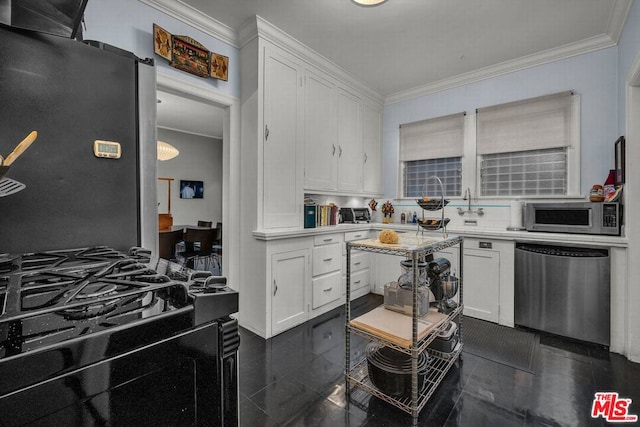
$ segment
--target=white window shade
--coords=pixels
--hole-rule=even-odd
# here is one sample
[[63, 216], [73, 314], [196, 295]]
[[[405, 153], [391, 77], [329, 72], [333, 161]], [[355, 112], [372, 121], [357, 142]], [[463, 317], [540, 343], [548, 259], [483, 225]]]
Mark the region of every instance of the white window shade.
[[399, 157], [400, 161], [405, 161], [448, 158], [451, 157], [460, 157], [463, 155], [464, 135], [464, 113], [457, 114], [401, 125], [399, 133], [400, 137], [400, 153]]
[[477, 110], [477, 154], [490, 154], [564, 147], [571, 145], [572, 115], [572, 92], [564, 92], [556, 94], [484, 108]]

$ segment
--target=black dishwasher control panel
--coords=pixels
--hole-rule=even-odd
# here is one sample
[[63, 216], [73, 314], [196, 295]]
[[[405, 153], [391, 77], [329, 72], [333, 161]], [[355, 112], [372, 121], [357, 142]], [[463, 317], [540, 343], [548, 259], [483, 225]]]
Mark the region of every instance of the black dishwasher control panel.
[[578, 247], [558, 246], [527, 244], [517, 244], [515, 248], [523, 251], [532, 252], [544, 255], [571, 257], [608, 257], [608, 250], [604, 249]]

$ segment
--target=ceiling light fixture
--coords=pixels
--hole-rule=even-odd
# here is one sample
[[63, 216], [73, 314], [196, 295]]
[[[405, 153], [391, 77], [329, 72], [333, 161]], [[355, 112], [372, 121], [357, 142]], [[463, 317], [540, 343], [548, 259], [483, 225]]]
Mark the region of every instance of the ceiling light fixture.
[[360, 6], [370, 7], [373, 6], [377, 6], [387, 1], [388, 0], [351, 0], [355, 3]]
[[172, 159], [179, 155], [179, 151], [175, 147], [168, 143], [160, 141], [157, 141], [157, 160], [164, 161]]

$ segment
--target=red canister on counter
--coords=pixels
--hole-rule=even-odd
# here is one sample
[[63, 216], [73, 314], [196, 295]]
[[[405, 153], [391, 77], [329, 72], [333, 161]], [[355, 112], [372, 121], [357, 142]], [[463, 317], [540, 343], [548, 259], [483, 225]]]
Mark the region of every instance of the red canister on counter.
[[607, 199], [616, 191], [615, 186], [615, 170], [610, 170], [609, 174], [604, 184], [603, 191], [604, 200], [605, 199]]

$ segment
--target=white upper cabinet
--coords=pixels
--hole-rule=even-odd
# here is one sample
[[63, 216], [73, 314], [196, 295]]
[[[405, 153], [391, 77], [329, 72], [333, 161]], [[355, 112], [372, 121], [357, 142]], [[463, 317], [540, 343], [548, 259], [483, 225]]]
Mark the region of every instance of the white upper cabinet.
[[302, 95], [301, 86], [302, 68], [294, 57], [281, 50], [271, 46], [265, 46], [264, 65], [264, 119], [263, 142], [263, 220], [264, 228], [301, 227], [303, 219], [302, 211], [303, 193], [302, 185], [303, 173], [303, 148], [298, 143], [302, 135]]
[[363, 162], [363, 193], [372, 194], [382, 193], [382, 182], [381, 171], [382, 167], [381, 160], [381, 146], [382, 112], [378, 109], [367, 104], [363, 105], [363, 141], [364, 145]]
[[337, 97], [337, 134], [338, 156], [338, 191], [357, 193], [362, 192], [363, 172], [363, 151], [362, 128], [362, 103], [359, 98], [341, 88], [338, 88]]
[[304, 102], [304, 128], [305, 162], [304, 185], [305, 189], [324, 190], [337, 190], [337, 166], [338, 154], [336, 124], [336, 90], [335, 86], [328, 77], [324, 77], [319, 73], [306, 70], [305, 75]]
[[357, 91], [347, 90], [330, 77], [316, 70], [305, 69], [304, 105], [304, 135], [305, 157], [304, 190], [344, 194], [378, 194], [382, 192], [381, 179], [381, 109], [366, 103]]

